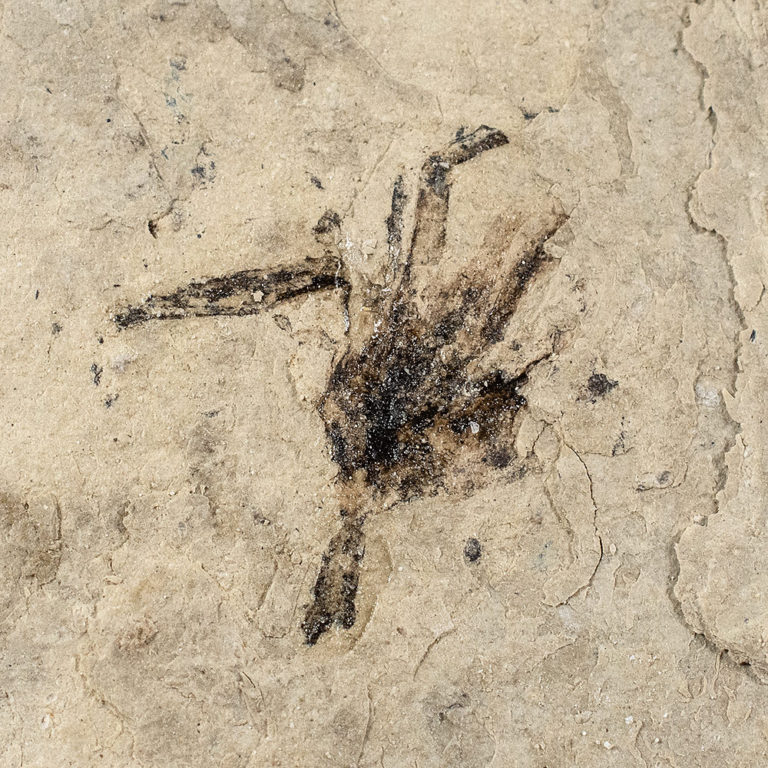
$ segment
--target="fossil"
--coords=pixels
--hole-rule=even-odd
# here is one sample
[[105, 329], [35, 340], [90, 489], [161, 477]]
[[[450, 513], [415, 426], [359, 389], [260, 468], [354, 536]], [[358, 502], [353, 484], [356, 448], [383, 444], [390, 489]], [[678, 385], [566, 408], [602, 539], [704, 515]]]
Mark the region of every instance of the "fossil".
[[282, 302], [317, 291], [338, 291], [348, 320], [346, 350], [334, 360], [325, 391], [317, 404], [337, 471], [341, 524], [325, 550], [302, 626], [307, 643], [313, 644], [333, 625], [349, 629], [356, 620], [356, 598], [365, 544], [364, 522], [371, 515], [423, 494], [451, 490], [459, 473], [476, 478], [512, 463], [515, 418], [527, 402], [522, 391], [531, 370], [548, 356], [538, 357], [512, 373], [502, 369], [482, 370], [477, 363], [486, 352], [502, 340], [525, 291], [554, 262], [544, 246], [568, 218], [556, 204], [537, 212], [507, 217], [489, 233], [480, 253], [455, 277], [441, 280], [440, 261], [445, 250], [452, 169], [509, 142], [504, 132], [483, 126], [470, 133], [458, 132], [452, 142], [426, 159], [420, 173], [409, 238], [403, 232], [409, 198], [402, 175], [395, 180], [386, 224], [387, 256], [380, 283], [369, 287], [365, 300], [374, 321], [365, 325], [348, 316], [353, 284], [340, 247], [342, 222], [337, 214], [326, 211], [313, 231], [320, 246], [318, 257], [268, 270], [246, 270], [192, 282], [169, 294], [152, 296], [115, 314], [114, 321], [122, 330], [157, 320], [216, 315], [249, 316], [272, 309]]

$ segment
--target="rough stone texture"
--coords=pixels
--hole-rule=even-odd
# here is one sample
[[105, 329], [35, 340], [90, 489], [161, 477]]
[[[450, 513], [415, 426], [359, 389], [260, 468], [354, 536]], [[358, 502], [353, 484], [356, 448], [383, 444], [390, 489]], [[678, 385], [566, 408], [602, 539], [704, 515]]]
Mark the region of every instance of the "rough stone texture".
[[[95, 0], [4, 0], [1, 19], [0, 204], [2, 209], [0, 421], [0, 765], [13, 766], [419, 768], [764, 766], [768, 747], [768, 588], [766, 391], [768, 190], [766, 74], [768, 7], [753, 0], [512, 2], [149, 0], [121, 4]], [[477, 366], [515, 371], [536, 358], [510, 438], [514, 460], [452, 487], [381, 505], [367, 517], [355, 622], [307, 646], [301, 624], [327, 543], [339, 529], [340, 486], [317, 404], [348, 337], [340, 295], [331, 292], [297, 298], [253, 317], [192, 317], [119, 330], [113, 319], [119, 309], [203, 277], [299, 262], [318, 253], [313, 227], [328, 209], [342, 218], [337, 247], [355, 291], [348, 311], [365, 322], [366, 296], [385, 265], [392, 184], [402, 174], [410, 226], [421, 163], [461, 130], [485, 124], [503, 131], [510, 142], [454, 170], [443, 259], [421, 274], [423, 294], [471, 266], [500, 223], [556, 203], [569, 219], [545, 245], [553, 268], [531, 284], [503, 338]]]

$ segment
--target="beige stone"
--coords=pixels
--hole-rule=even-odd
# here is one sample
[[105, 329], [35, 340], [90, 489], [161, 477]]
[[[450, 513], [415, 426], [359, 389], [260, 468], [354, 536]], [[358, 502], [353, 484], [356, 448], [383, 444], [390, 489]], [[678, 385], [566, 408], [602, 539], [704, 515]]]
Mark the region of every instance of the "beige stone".
[[[0, 765], [54, 768], [471, 767], [710, 768], [765, 765], [768, 702], [767, 445], [765, 427], [768, 255], [765, 76], [768, 11], [760, 2], [490, 2], [184, 0], [4, 0], [1, 13], [0, 205], [3, 237], [0, 407]], [[367, 467], [340, 458], [329, 435], [331, 373], [346, 350], [381, 349], [388, 338], [400, 349], [431, 344], [430, 371], [461, 370], [461, 386], [417, 376], [399, 390], [401, 413], [441, 403], [424, 424], [398, 430], [399, 450]], [[356, 579], [353, 621], [330, 621], [309, 645], [306, 626], [325, 561], [329, 594]], [[262, 279], [285, 266], [340, 270], [337, 284], [288, 298]], [[373, 423], [351, 378], [334, 401], [349, 448]], [[405, 295], [416, 317], [406, 339], [386, 309], [411, 263]], [[481, 292], [449, 344], [441, 342], [438, 321], [474, 290]], [[495, 144], [470, 159], [452, 156], [483, 124], [498, 132]], [[206, 279], [248, 272], [239, 290], [213, 297]], [[418, 462], [401, 456], [425, 440], [434, 465], [417, 484]], [[402, 242], [392, 238], [393, 188], [402, 176]], [[364, 368], [378, 397], [393, 370], [383, 353], [380, 367]], [[131, 307], [180, 318], [115, 323]], [[492, 341], [476, 341], [509, 309]]]

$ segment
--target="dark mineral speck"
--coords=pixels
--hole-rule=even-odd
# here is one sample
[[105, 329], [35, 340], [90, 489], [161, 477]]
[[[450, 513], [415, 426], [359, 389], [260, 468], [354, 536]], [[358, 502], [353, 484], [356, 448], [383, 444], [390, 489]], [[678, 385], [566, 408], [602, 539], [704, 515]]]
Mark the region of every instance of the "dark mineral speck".
[[602, 397], [618, 386], [618, 382], [611, 380], [603, 373], [594, 373], [588, 378], [587, 386], [589, 393], [592, 398]]
[[472, 563], [476, 562], [481, 557], [482, 551], [481, 545], [478, 539], [474, 538], [469, 538], [465, 544], [463, 553], [467, 562]]

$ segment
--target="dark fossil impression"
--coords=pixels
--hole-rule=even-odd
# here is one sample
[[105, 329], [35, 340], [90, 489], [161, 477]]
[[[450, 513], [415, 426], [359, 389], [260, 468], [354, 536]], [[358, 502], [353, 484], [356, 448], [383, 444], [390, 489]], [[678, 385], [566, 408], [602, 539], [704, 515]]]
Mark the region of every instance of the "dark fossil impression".
[[[410, 239], [404, 244], [404, 217], [408, 201], [402, 176], [395, 181], [390, 214], [386, 220], [388, 255], [384, 278], [366, 298], [375, 319], [371, 330], [351, 326], [345, 352], [337, 358], [318, 407], [337, 466], [342, 525], [325, 550], [302, 627], [307, 643], [314, 644], [330, 626], [352, 627], [356, 617], [355, 601], [365, 544], [364, 525], [367, 516], [395, 502], [454, 487], [457, 471], [476, 478], [489, 469], [507, 467], [513, 460], [512, 442], [516, 413], [527, 404], [521, 390], [531, 369], [545, 358], [534, 359], [513, 374], [501, 369], [481, 370], [477, 363], [491, 347], [501, 341], [526, 289], [552, 262], [544, 246], [567, 218], [557, 207], [536, 214], [507, 217], [488, 236], [480, 254], [454, 279], [434, 280], [445, 246], [452, 168], [509, 142], [503, 132], [482, 126], [470, 134], [460, 132], [448, 146], [427, 158], [421, 170]], [[167, 295], [154, 296], [117, 314], [113, 320], [123, 329], [153, 320], [218, 315], [246, 316], [267, 310], [283, 301], [316, 291], [338, 290], [348, 307], [352, 282], [340, 254], [341, 222], [337, 214], [325, 213], [314, 230], [323, 251], [318, 258], [272, 270], [247, 270], [191, 283]]]

